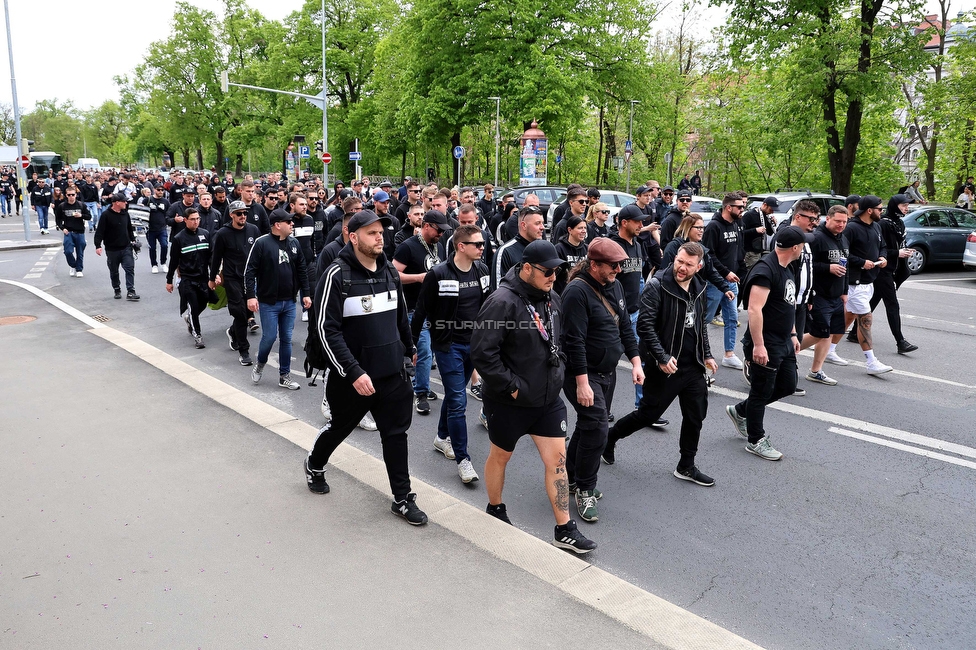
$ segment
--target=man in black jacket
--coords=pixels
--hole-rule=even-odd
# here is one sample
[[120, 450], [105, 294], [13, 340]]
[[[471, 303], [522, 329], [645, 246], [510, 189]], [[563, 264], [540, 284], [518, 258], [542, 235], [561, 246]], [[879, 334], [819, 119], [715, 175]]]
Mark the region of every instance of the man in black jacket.
[[701, 245], [694, 242], [685, 242], [679, 249], [671, 266], [661, 271], [646, 285], [641, 297], [641, 306], [637, 326], [642, 358], [650, 370], [645, 382], [645, 391], [639, 407], [616, 423], [609, 433], [609, 439], [603, 455], [604, 463], [615, 463], [615, 446], [619, 440], [657, 421], [675, 399], [679, 399], [682, 415], [682, 422], [679, 442], [680, 458], [673, 475], [677, 478], [705, 486], [714, 485], [714, 480], [698, 470], [695, 463], [702, 424], [707, 412], [707, 387], [704, 373], [709, 370], [716, 373], [719, 367], [712, 357], [706, 327], [706, 283], [695, 275], [701, 269], [704, 251]]
[[510, 524], [502, 498], [505, 470], [518, 440], [525, 434], [531, 435], [545, 466], [545, 485], [555, 518], [553, 545], [581, 554], [596, 549], [596, 544], [582, 535], [569, 515], [569, 493], [565, 459], [566, 407], [559, 395], [565, 375], [564, 355], [559, 351], [561, 302], [558, 295], [551, 292], [557, 270], [563, 263], [550, 242], [540, 239], [525, 245], [521, 263], [511, 268], [482, 307], [475, 327], [481, 332], [472, 341], [471, 357], [483, 380], [484, 411], [487, 416], [490, 449], [485, 468], [485, 480], [489, 503], [486, 512]]
[[165, 189], [161, 183], [154, 187], [153, 196], [148, 200], [149, 216], [146, 238], [149, 250], [150, 259], [153, 275], [159, 272], [157, 261], [157, 244], [160, 250], [158, 261], [163, 267], [164, 274], [168, 271], [167, 260], [168, 248], [166, 215], [170, 207], [170, 203], [164, 196]]
[[105, 243], [107, 262], [116, 299], [121, 299], [119, 268], [120, 264], [125, 272], [127, 292], [126, 298], [130, 301], [137, 301], [141, 298], [136, 294], [134, 286], [134, 260], [132, 244], [135, 240], [135, 233], [129, 217], [125, 195], [120, 193], [111, 195], [111, 202], [108, 209], [104, 211], [95, 232], [94, 239], [97, 255], [101, 256], [102, 243]]
[[875, 292], [869, 304], [873, 313], [880, 301], [884, 300], [887, 319], [891, 332], [895, 338], [898, 354], [906, 354], [917, 350], [918, 346], [906, 341], [901, 327], [900, 306], [896, 291], [910, 274], [906, 261], [913, 251], [905, 246], [905, 228], [903, 217], [907, 212], [909, 205], [909, 198], [903, 194], [896, 194], [889, 200], [886, 212], [879, 223], [881, 227], [885, 258], [890, 262], [880, 272], [875, 282]]
[[197, 208], [188, 208], [185, 217], [185, 228], [173, 239], [170, 257], [171, 265], [166, 278], [166, 291], [173, 293], [173, 280], [176, 270], [180, 275], [179, 289], [180, 303], [180, 312], [197, 349], [205, 348], [200, 327], [199, 316], [208, 304], [208, 287], [211, 253], [209, 232], [200, 227], [200, 216]]
[[253, 314], [247, 308], [244, 289], [244, 276], [247, 259], [254, 243], [261, 236], [258, 227], [247, 222], [248, 210], [241, 201], [230, 204], [230, 221], [212, 236], [212, 255], [210, 267], [209, 288], [214, 290], [218, 284], [223, 286], [226, 293], [228, 310], [233, 322], [226, 332], [231, 350], [238, 351], [241, 366], [251, 366], [253, 362], [249, 354], [249, 343], [247, 337], [248, 320]]
[[742, 216], [743, 242], [745, 251], [744, 264], [746, 269], [750, 269], [770, 249], [767, 244], [768, 238], [773, 232], [776, 225], [772, 215], [780, 203], [773, 195], [765, 198], [760, 205], [745, 212]]
[[631, 324], [623, 289], [616, 279], [622, 263], [629, 258], [619, 244], [607, 238], [598, 238], [588, 247], [585, 266], [567, 285], [561, 296], [563, 310], [561, 343], [567, 358], [567, 370], [563, 387], [564, 394], [577, 413], [577, 423], [567, 451], [567, 477], [574, 492], [579, 516], [587, 522], [598, 521], [597, 500], [600, 495], [596, 488], [601, 455], [607, 443], [609, 404], [615, 382], [617, 363], [623, 353], [633, 364], [632, 377], [634, 385], [643, 383], [644, 376], [638, 353], [637, 341]]
[[213, 207], [213, 196], [208, 192], [198, 195], [198, 213], [200, 217], [200, 223], [198, 227], [205, 230], [212, 236], [221, 227], [223, 219], [222, 213]]
[[467, 448], [466, 397], [465, 389], [473, 370], [470, 355], [470, 346], [475, 320], [490, 289], [489, 269], [480, 261], [485, 245], [484, 233], [474, 224], [459, 226], [453, 234], [457, 252], [447, 261], [437, 264], [426, 275], [422, 284], [411, 326], [414, 344], [418, 344], [425, 320], [429, 322], [430, 345], [436, 360], [445, 392], [434, 447], [448, 458], [456, 461], [458, 474], [465, 484], [478, 479]]
[[290, 213], [275, 211], [270, 235], [263, 235], [256, 240], [247, 259], [244, 278], [244, 286], [248, 309], [252, 312], [259, 312], [263, 330], [259, 348], [257, 364], [253, 366], [251, 377], [254, 384], [259, 382], [276, 338], [279, 340], [279, 377], [278, 386], [290, 390], [299, 390], [301, 386], [290, 378], [290, 368], [293, 330], [296, 318], [296, 294], [301, 293], [303, 307], [308, 308], [311, 304], [310, 290], [304, 256], [296, 239], [291, 236], [293, 227]]
[[[708, 222], [702, 242], [712, 253], [714, 266], [722, 276], [726, 278], [733, 293], [737, 298], [740, 279], [739, 273], [743, 271], [744, 252], [742, 241], [741, 217], [746, 201], [736, 192], [724, 195], [721, 214]], [[738, 324], [737, 300], [728, 298], [719, 290], [711, 285], [706, 288], [708, 301], [706, 315], [710, 321], [720, 304], [721, 305], [724, 334], [724, 356], [721, 362], [723, 366], [741, 370], [743, 366], [742, 362], [735, 354]]]
[[326, 494], [330, 489], [325, 477], [325, 466], [331, 455], [368, 412], [373, 412], [380, 433], [384, 459], [393, 496], [392, 512], [414, 525], [427, 524], [427, 515], [416, 505], [416, 494], [412, 493], [408, 464], [407, 431], [411, 423], [412, 391], [403, 363], [404, 356], [416, 356], [407, 319], [407, 310], [397, 272], [383, 255], [384, 231], [389, 222], [370, 211], [360, 211], [349, 220], [347, 228], [350, 240], [317, 284], [313, 312], [317, 335], [332, 368], [327, 386], [328, 401], [333, 405], [332, 420], [321, 429], [304, 467], [309, 491]]

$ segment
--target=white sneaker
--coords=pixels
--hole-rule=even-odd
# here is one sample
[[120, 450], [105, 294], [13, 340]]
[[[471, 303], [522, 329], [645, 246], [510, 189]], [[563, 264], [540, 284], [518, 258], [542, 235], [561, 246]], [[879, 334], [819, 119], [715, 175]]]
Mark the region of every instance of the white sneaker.
[[163, 265], [162, 263], [162, 270], [164, 273], [168, 273], [168, 266], [165, 262]]
[[868, 374], [873, 375], [878, 375], [886, 373], [891, 371], [894, 369], [890, 366], [886, 365], [879, 361], [880, 360], [875, 359], [874, 361], [867, 364], [867, 370]]
[[153, 265], [155, 266], [152, 266], [151, 271], [152, 274], [157, 274], [159, 273], [159, 269], [157, 265]]
[[743, 368], [743, 363], [737, 356], [733, 355], [730, 357], [723, 357], [721, 364], [722, 366], [740, 370]]
[[442, 439], [435, 435], [433, 446], [435, 450], [441, 452], [447, 459], [454, 460], [456, 457], [451, 442], [450, 437]]
[[836, 352], [828, 352], [825, 358], [825, 362], [841, 366], [845, 366], [849, 365], [849, 361], [840, 357]]
[[308, 313], [307, 311], [303, 311], [302, 313], [301, 320], [303, 322], [308, 322]]
[[474, 469], [470, 459], [463, 459], [458, 465], [458, 473], [463, 483], [467, 484], [473, 481], [479, 480], [479, 476]]
[[377, 426], [375, 422], [372, 417], [367, 413], [360, 422], [358, 426], [362, 429], [366, 431], [377, 431]]
[[72, 267], [69, 271], [69, 277], [75, 277], [76, 275], [76, 270], [73, 268]]
[[82, 271], [77, 271], [75, 275], [75, 277], [79, 278], [83, 278], [84, 276]]
[[321, 405], [321, 412], [327, 423], [332, 420], [331, 408], [327, 400], [324, 396]]

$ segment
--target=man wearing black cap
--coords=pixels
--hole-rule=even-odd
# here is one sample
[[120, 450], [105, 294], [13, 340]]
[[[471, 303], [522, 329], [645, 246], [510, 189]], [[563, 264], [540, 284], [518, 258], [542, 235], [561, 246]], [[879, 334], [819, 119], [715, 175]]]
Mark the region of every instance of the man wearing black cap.
[[845, 206], [847, 210], [849, 219], [854, 218], [854, 213], [858, 208], [858, 204], [861, 199], [859, 195], [853, 194], [855, 195], [849, 195], [845, 200]]
[[793, 226], [789, 226], [778, 232], [774, 251], [766, 255], [755, 265], [744, 283], [744, 306], [748, 308], [749, 320], [743, 340], [744, 355], [750, 363], [750, 391], [747, 399], [725, 409], [734, 425], [737, 433], [747, 439], [746, 450], [763, 459], [777, 461], [782, 458], [782, 453], [773, 448], [763, 426], [765, 408], [769, 404], [794, 393], [797, 385], [797, 370], [796, 353], [801, 347], [794, 327], [796, 292], [796, 281], [788, 266], [802, 255], [805, 245], [813, 241], [814, 237]]
[[[443, 233], [450, 228], [446, 215], [438, 210], [430, 210], [424, 216], [420, 234], [407, 239], [397, 247], [392, 264], [399, 273], [411, 323], [421, 287], [427, 272], [440, 262], [437, 247], [438, 242]], [[416, 411], [423, 415], [430, 414], [429, 400], [433, 398], [429, 383], [432, 358], [429, 330], [425, 327], [418, 338], [418, 356], [414, 378], [414, 390], [417, 402]], [[384, 229], [393, 222], [387, 218], [384, 222]]]
[[680, 458], [673, 475], [677, 478], [705, 486], [714, 485], [714, 480], [698, 470], [695, 463], [702, 424], [707, 412], [708, 392], [704, 373], [708, 370], [716, 373], [719, 367], [712, 357], [706, 327], [706, 297], [704, 280], [695, 276], [703, 265], [704, 248], [696, 242], [686, 242], [679, 247], [672, 265], [659, 272], [648, 283], [642, 293], [638, 329], [642, 358], [650, 369], [645, 385], [644, 396], [637, 410], [624, 417], [610, 430], [607, 444], [602, 457], [607, 464], [615, 463], [615, 446], [619, 440], [657, 421], [677, 397], [683, 415], [679, 442]]
[[483, 395], [490, 447], [485, 469], [485, 484], [488, 497], [487, 513], [511, 524], [502, 496], [506, 467], [519, 439], [527, 434], [532, 437], [545, 467], [545, 486], [555, 518], [553, 545], [581, 554], [594, 550], [597, 545], [582, 535], [569, 515], [569, 492], [565, 454], [566, 406], [559, 394], [563, 386], [565, 364], [559, 345], [561, 338], [561, 300], [552, 291], [557, 269], [563, 264], [551, 242], [539, 239], [525, 246], [520, 264], [512, 267], [483, 305], [476, 324], [479, 335], [472, 338], [471, 360], [483, 378]]
[[658, 237], [661, 247], [665, 248], [674, 237], [677, 230], [683, 218], [691, 213], [690, 209], [692, 200], [692, 196], [690, 192], [686, 190], [682, 190], [677, 192], [677, 197], [675, 205], [670, 207], [661, 223], [660, 231]]
[[242, 201], [234, 201], [228, 207], [230, 220], [212, 236], [212, 255], [210, 268], [209, 289], [215, 289], [217, 285], [223, 286], [227, 297], [228, 311], [234, 321], [226, 331], [230, 348], [239, 353], [239, 361], [242, 366], [251, 366], [253, 362], [249, 354], [249, 343], [247, 337], [248, 319], [252, 317], [252, 312], [248, 310], [244, 293], [244, 276], [247, 259], [254, 243], [261, 235], [257, 226], [247, 222], [248, 210]]
[[325, 466], [334, 451], [369, 412], [373, 413], [382, 440], [383, 455], [394, 500], [390, 510], [413, 525], [427, 524], [427, 515], [416, 505], [416, 494], [412, 493], [408, 464], [407, 431], [411, 423], [412, 392], [403, 361], [405, 356], [416, 357], [407, 317], [407, 309], [396, 270], [390, 266], [383, 252], [383, 231], [391, 221], [370, 211], [359, 211], [351, 218], [346, 227], [350, 241], [318, 281], [313, 310], [316, 333], [332, 369], [326, 390], [327, 401], [332, 405], [332, 419], [320, 432], [303, 466], [309, 491], [322, 494], [331, 491], [325, 476]]
[[128, 213], [125, 194], [112, 194], [110, 207], [104, 212], [94, 235], [94, 242], [97, 255], [102, 256], [102, 242], [105, 243], [107, 262], [110, 272], [110, 276], [116, 299], [121, 299], [119, 268], [120, 264], [125, 272], [127, 292], [126, 298], [130, 301], [137, 301], [141, 298], [136, 294], [134, 286], [134, 261], [132, 244], [136, 238], [135, 232]]
[[874, 293], [874, 282], [880, 273], [888, 264], [885, 254], [881, 229], [879, 223], [882, 211], [880, 198], [872, 194], [861, 197], [853, 218], [849, 221], [844, 233], [849, 243], [848, 268], [849, 286], [845, 320], [848, 328], [855, 320], [859, 343], [866, 359], [868, 374], [877, 375], [890, 372], [893, 368], [884, 364], [876, 358], [873, 349], [872, 327], [873, 319], [870, 303]]
[[653, 204], [656, 212], [658, 222], [661, 223], [672, 208], [675, 192], [674, 188], [668, 184], [662, 189], [660, 197], [656, 199]]
[[632, 377], [634, 384], [642, 384], [644, 377], [638, 353], [637, 340], [631, 325], [623, 288], [616, 278], [628, 256], [618, 243], [607, 238], [597, 238], [587, 250], [585, 265], [566, 286], [561, 295], [563, 310], [561, 343], [567, 358], [567, 368], [563, 391], [577, 414], [577, 423], [567, 451], [567, 473], [581, 519], [591, 522], [597, 521], [597, 477], [601, 456], [607, 443], [609, 406], [616, 378], [617, 363], [624, 354], [633, 364]]
[[780, 203], [773, 195], [765, 198], [758, 208], [753, 208], [745, 212], [742, 217], [743, 238], [745, 253], [744, 262], [746, 269], [751, 269], [756, 262], [769, 251], [768, 237], [773, 234], [776, 223], [772, 215]]
[[244, 289], [249, 311], [259, 313], [263, 330], [258, 353], [257, 364], [252, 367], [251, 379], [255, 384], [259, 383], [276, 338], [279, 342], [279, 377], [278, 386], [290, 390], [300, 390], [300, 385], [290, 377], [290, 368], [292, 345], [292, 335], [296, 318], [296, 294], [301, 293], [303, 306], [307, 309], [311, 304], [310, 290], [305, 259], [298, 242], [292, 235], [293, 227], [291, 214], [282, 211], [275, 211], [270, 235], [263, 235], [256, 240], [247, 259], [244, 277]]

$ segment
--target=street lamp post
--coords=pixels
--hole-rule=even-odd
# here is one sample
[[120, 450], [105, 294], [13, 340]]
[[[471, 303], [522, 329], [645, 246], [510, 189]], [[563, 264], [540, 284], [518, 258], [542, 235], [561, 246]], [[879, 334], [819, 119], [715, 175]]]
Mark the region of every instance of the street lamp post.
[[[322, 119], [323, 137], [323, 151], [328, 153], [327, 114], [327, 92], [326, 69], [326, 21], [325, 0], [322, 0], [322, 13], [321, 17], [322, 23], [322, 84], [323, 88], [322, 93], [322, 105], [323, 115]], [[324, 163], [323, 176], [324, 187], [328, 187], [329, 183], [328, 171], [329, 165]]]
[[[16, 84], [9, 14], [8, 0], [4, 0], [4, 8], [8, 49], [15, 128], [15, 134], [18, 152], [18, 158], [15, 172], [18, 180], [18, 186], [22, 191], [26, 189], [26, 179], [21, 163], [22, 157], [27, 153], [23, 149], [20, 115]], [[31, 241], [29, 209], [25, 203], [22, 210], [25, 241]]]
[[499, 124], [500, 116], [500, 97], [489, 97], [488, 99], [496, 102], [495, 139], [495, 168], [494, 183], [497, 188], [499, 180], [499, 170], [500, 128]]
[[630, 105], [629, 131], [627, 145], [625, 152], [627, 165], [626, 184], [626, 192], [630, 193], [631, 171], [632, 145], [633, 121], [635, 104], [641, 103], [637, 100], [629, 100]]

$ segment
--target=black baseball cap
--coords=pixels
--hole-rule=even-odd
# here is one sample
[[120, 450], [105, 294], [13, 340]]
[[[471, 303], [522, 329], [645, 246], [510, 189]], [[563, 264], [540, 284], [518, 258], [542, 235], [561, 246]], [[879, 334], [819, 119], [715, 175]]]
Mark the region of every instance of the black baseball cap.
[[814, 240], [814, 235], [806, 233], [796, 226], [788, 226], [776, 232], [776, 246], [779, 248], [787, 248], [806, 243], [812, 243]]
[[854, 216], [858, 216], [872, 208], [877, 208], [882, 205], [882, 201], [880, 197], [873, 195], [864, 195], [858, 202], [858, 209], [854, 211]]
[[446, 216], [441, 212], [437, 210], [430, 210], [424, 215], [423, 222], [434, 226], [442, 232], [450, 230], [451, 226]]
[[681, 190], [677, 192], [676, 198], [685, 198], [690, 199], [692, 198], [692, 194], [690, 191], [686, 190]]
[[651, 188], [645, 185], [640, 185], [636, 188], [635, 192], [635, 196], [639, 196], [644, 193], [647, 193], [651, 191]]
[[370, 210], [363, 210], [356, 213], [349, 221], [347, 227], [347, 231], [351, 233], [362, 227], [367, 226], [379, 221], [385, 229], [392, 225], [391, 219], [387, 216], [380, 216]]
[[524, 248], [522, 258], [523, 263], [535, 264], [549, 269], [561, 267], [566, 262], [560, 258], [553, 244], [543, 239], [539, 239], [530, 243]]
[[618, 212], [617, 217], [618, 223], [623, 220], [635, 220], [642, 221], [647, 218], [647, 215], [641, 211], [639, 207], [635, 204], [630, 204], [625, 206]]
[[855, 206], [859, 203], [861, 199], [860, 195], [853, 194], [845, 198], [845, 206], [855, 205]]
[[269, 217], [269, 222], [273, 224], [281, 222], [290, 222], [294, 219], [292, 214], [281, 209], [277, 210], [273, 211]]
[[777, 208], [779, 205], [779, 201], [773, 196], [768, 196], [763, 200], [763, 204], [767, 205], [773, 208]]

